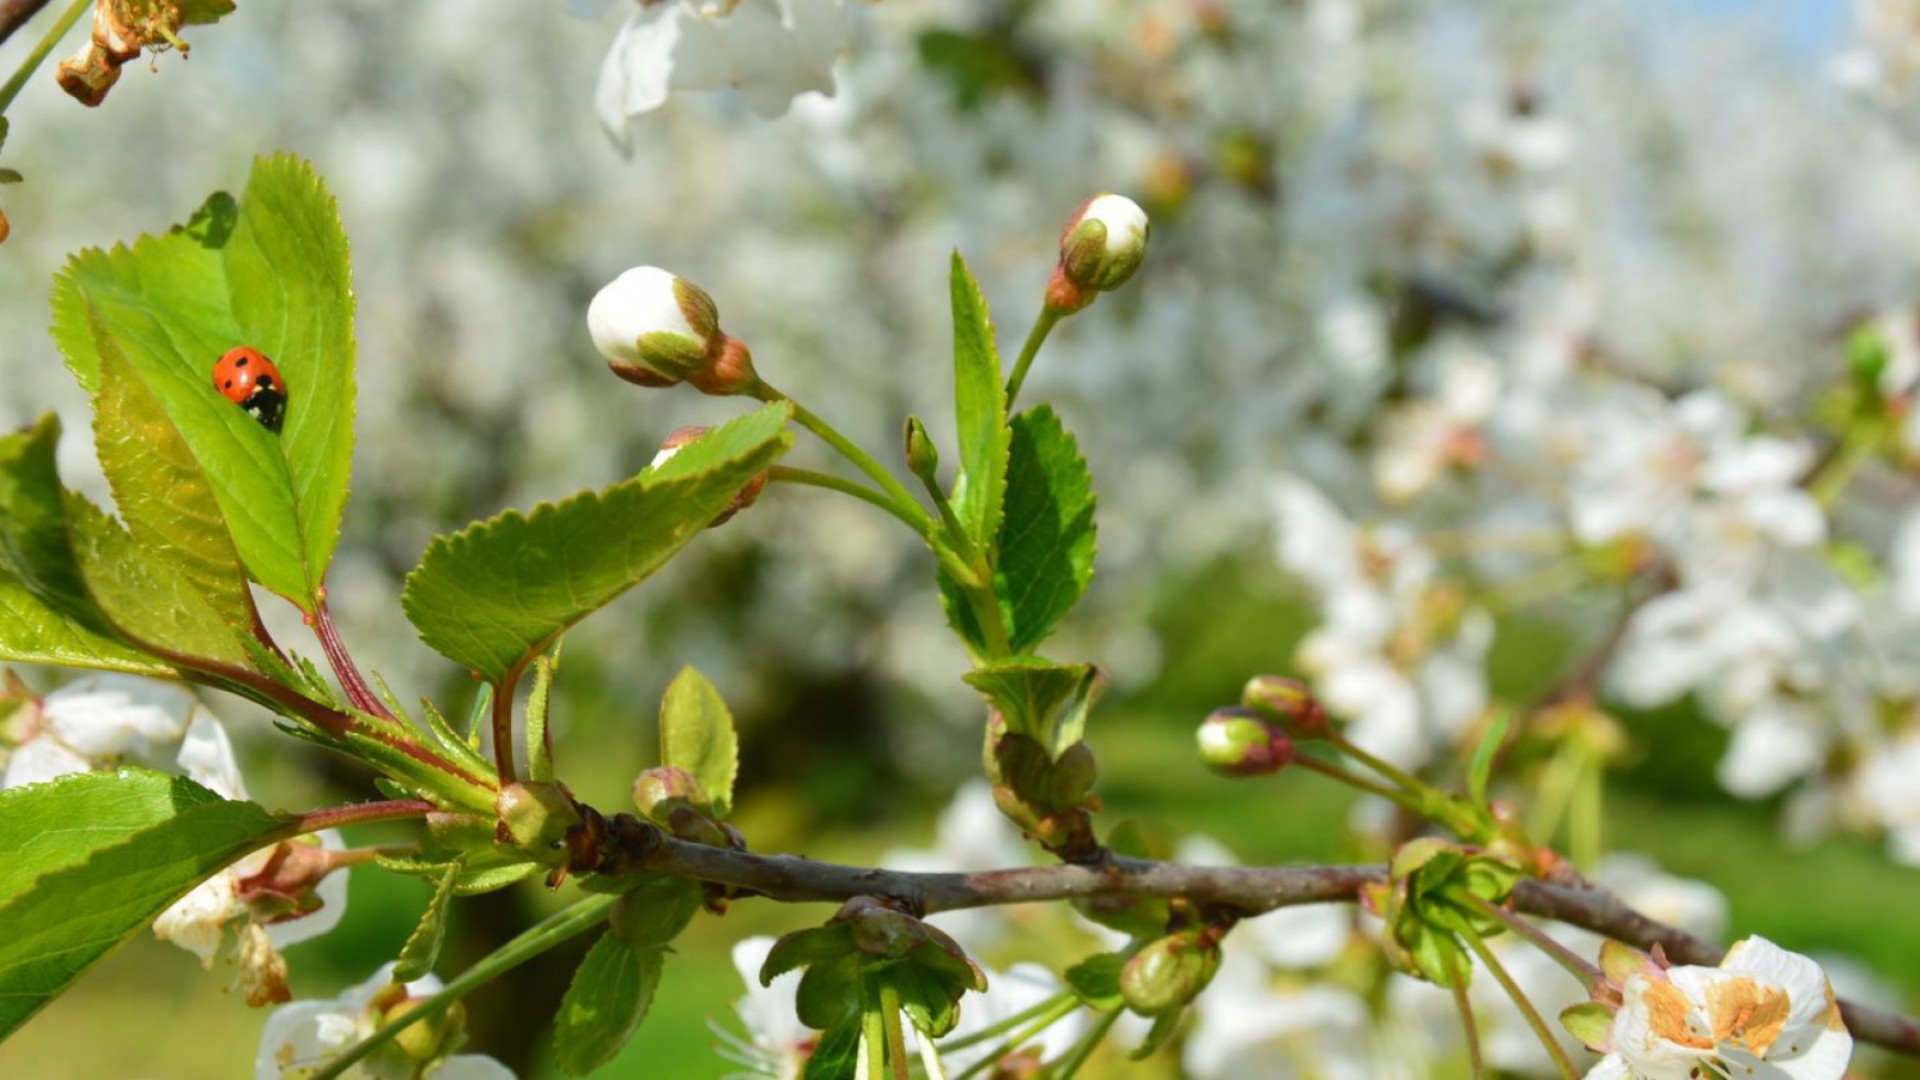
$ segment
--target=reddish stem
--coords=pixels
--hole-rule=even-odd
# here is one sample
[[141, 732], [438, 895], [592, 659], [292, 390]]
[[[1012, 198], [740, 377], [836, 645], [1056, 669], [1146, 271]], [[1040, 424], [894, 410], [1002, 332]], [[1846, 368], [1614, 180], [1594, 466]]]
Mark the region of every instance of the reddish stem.
[[356, 709], [389, 720], [397, 719], [372, 690], [354, 663], [332, 619], [326, 603], [323, 599], [315, 603], [313, 614], [313, 627], [331, 666], [348, 699]]
[[422, 799], [371, 802], [318, 809], [297, 816], [298, 834], [306, 834], [323, 830], [380, 821], [419, 817], [435, 810], [434, 805]]

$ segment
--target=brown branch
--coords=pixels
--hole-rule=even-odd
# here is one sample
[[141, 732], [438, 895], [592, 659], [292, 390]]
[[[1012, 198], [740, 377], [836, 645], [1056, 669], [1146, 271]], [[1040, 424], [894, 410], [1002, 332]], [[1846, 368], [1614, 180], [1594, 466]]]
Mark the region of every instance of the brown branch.
[[[1176, 897], [1257, 914], [1282, 907], [1318, 902], [1355, 900], [1363, 886], [1386, 880], [1381, 866], [1199, 867], [1116, 857], [1101, 866], [1058, 865], [971, 873], [919, 873], [825, 863], [790, 855], [763, 855], [681, 841], [623, 814], [610, 833], [644, 868], [731, 886], [745, 893], [789, 902], [841, 902], [861, 895], [897, 899], [922, 913], [1028, 902], [1117, 897]], [[1607, 889], [1526, 880], [1514, 890], [1512, 904], [1519, 911], [1560, 921], [1649, 950], [1658, 944], [1669, 958], [1681, 963], [1714, 964], [1725, 954], [1717, 946], [1636, 912]], [[1920, 1057], [1920, 1020], [1843, 1001], [1840, 1007], [1855, 1039]]]
[[0, 0], [0, 44], [4, 44], [17, 30], [31, 20], [51, 0]]
[[[1648, 950], [1658, 944], [1669, 958], [1677, 962], [1705, 965], [1718, 964], [1725, 951], [1704, 940], [1654, 920], [1632, 909], [1609, 891], [1595, 887], [1573, 887], [1528, 880], [1515, 891], [1515, 903], [1521, 910], [1571, 924]], [[1855, 1039], [1920, 1058], [1920, 1020], [1843, 1000], [1840, 1004], [1844, 1020]]]

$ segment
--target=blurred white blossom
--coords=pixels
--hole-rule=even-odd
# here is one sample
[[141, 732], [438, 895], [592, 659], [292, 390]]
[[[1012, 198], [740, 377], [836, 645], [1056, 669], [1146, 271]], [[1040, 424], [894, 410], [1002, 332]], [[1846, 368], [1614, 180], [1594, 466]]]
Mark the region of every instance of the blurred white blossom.
[[[439, 979], [431, 976], [403, 985], [392, 982], [393, 963], [382, 966], [369, 980], [347, 989], [334, 999], [297, 1001], [277, 1008], [267, 1019], [255, 1061], [254, 1080], [279, 1080], [303, 1076], [373, 1033], [410, 999], [425, 999], [443, 988]], [[514, 1080], [513, 1072], [485, 1055], [457, 1054], [438, 1057], [429, 1063], [408, 1060], [398, 1043], [390, 1043], [342, 1074], [346, 1080], [393, 1080], [416, 1077], [426, 1080]]]
[[163, 768], [199, 707], [182, 688], [154, 680], [111, 674], [86, 676], [37, 699], [28, 698], [0, 724], [0, 759], [5, 760], [1, 788], [45, 781], [66, 774], [112, 768], [122, 762]]
[[752, 111], [768, 119], [785, 113], [794, 97], [809, 92], [833, 93], [832, 65], [845, 47], [846, 36], [840, 0], [661, 0], [640, 5], [623, 23], [602, 66], [596, 100], [603, 124], [621, 147], [629, 147], [631, 118], [661, 107], [671, 93], [735, 88]]

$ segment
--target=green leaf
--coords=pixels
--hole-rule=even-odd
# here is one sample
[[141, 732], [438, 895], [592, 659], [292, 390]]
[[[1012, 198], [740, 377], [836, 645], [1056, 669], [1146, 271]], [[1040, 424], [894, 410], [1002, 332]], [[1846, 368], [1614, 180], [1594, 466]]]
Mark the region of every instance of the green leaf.
[[560, 1006], [555, 1033], [555, 1057], [561, 1069], [570, 1076], [585, 1076], [614, 1058], [635, 1032], [650, 1008], [662, 972], [664, 949], [633, 950], [611, 933], [602, 934], [578, 968]]
[[[430, 700], [423, 697], [421, 703], [429, 729], [439, 747], [458, 764], [474, 773], [485, 775], [494, 768], [494, 764], [479, 753], [469, 738], [453, 728], [451, 723]], [[482, 695], [487, 701], [491, 699], [490, 689], [482, 686]]]
[[[348, 485], [353, 433], [353, 306], [347, 245], [334, 202], [308, 164], [289, 155], [257, 160], [240, 203], [223, 194], [212, 196], [188, 224], [107, 252], [91, 248], [73, 257], [55, 280], [54, 335], [71, 369], [89, 392], [98, 390], [102, 354], [112, 348], [137, 372], [207, 475], [238, 551], [253, 579], [309, 610], [315, 601], [338, 536]], [[214, 389], [210, 371], [226, 350], [244, 344], [260, 349], [281, 369], [288, 395], [284, 426], [276, 436]]]
[[0, 659], [97, 668], [163, 676], [174, 675], [173, 668], [118, 640], [107, 620], [88, 595], [68, 535], [63, 502], [65, 495], [55, 467], [55, 449], [60, 433], [58, 418], [49, 413], [28, 429], [0, 436]]
[[5, 167], [0, 167], [0, 184], [14, 184], [22, 182], [24, 178], [22, 174], [17, 170]]
[[422, 561], [406, 578], [403, 607], [427, 644], [496, 685], [509, 680], [556, 636], [655, 572], [698, 534], [754, 476], [768, 468], [792, 441], [785, 427], [791, 407], [780, 402], [733, 421], [688, 444], [667, 461], [600, 492], [582, 493], [559, 503], [541, 505], [528, 514], [512, 511], [430, 544]]
[[1174, 1009], [1155, 1018], [1153, 1023], [1139, 1045], [1128, 1054], [1130, 1060], [1138, 1061], [1146, 1059], [1161, 1048], [1174, 1034], [1184, 1014], [1184, 1009]]
[[863, 998], [863, 966], [859, 955], [846, 954], [810, 965], [802, 976], [795, 994], [796, 1015], [805, 1026], [821, 1030], [828, 1030], [846, 1021], [848, 1017], [859, 1015]]
[[151, 392], [120, 355], [110, 338], [101, 338], [100, 372], [94, 397], [96, 451], [132, 541], [153, 558], [171, 563], [185, 587], [193, 589], [236, 634], [250, 634], [256, 621], [247, 579], [216, 499], [197, 460]]
[[1088, 468], [1073, 437], [1067, 433], [1050, 407], [1043, 405], [1013, 418], [1004, 518], [999, 531], [997, 588], [1011, 619], [1010, 640], [1014, 653], [1030, 653], [1084, 594], [1093, 576], [1095, 549], [1095, 504]]
[[849, 1018], [823, 1032], [805, 1064], [804, 1080], [852, 1080], [858, 1073], [858, 1061], [862, 1027], [862, 1015], [856, 1011]]
[[932, 1038], [940, 1038], [949, 1033], [958, 1022], [960, 1011], [959, 998], [963, 992], [935, 974], [918, 965], [900, 964], [885, 969], [872, 976], [876, 980], [884, 980], [892, 983], [898, 994], [904, 1010], [916, 1029]]
[[0, 661], [92, 668], [161, 677], [177, 677], [173, 668], [137, 650], [83, 628], [45, 605], [6, 570], [0, 567]]
[[[997, 570], [994, 583], [999, 606], [1009, 625], [1009, 642], [1015, 654], [1032, 652], [1081, 598], [1092, 579], [1096, 546], [1095, 505], [1088, 469], [1072, 436], [1066, 432], [1049, 406], [1039, 406], [1012, 419], [1003, 514], [995, 540]], [[943, 605], [951, 625], [977, 658], [986, 654], [985, 637], [963, 591], [942, 571], [939, 576]]]
[[1067, 969], [1064, 974], [1068, 987], [1088, 1006], [1102, 1011], [1120, 1009], [1124, 1005], [1119, 984], [1119, 977], [1126, 959], [1125, 953], [1097, 954]]
[[106, 621], [86, 593], [67, 532], [63, 500], [66, 493], [56, 472], [55, 451], [62, 430], [58, 417], [49, 412], [29, 428], [0, 437], [0, 567], [50, 609], [98, 634], [110, 633]]
[[846, 920], [791, 932], [781, 937], [770, 950], [758, 975], [762, 986], [770, 986], [775, 978], [794, 969], [851, 956], [854, 950], [851, 925]]
[[4, 1038], [89, 968], [207, 877], [249, 851], [294, 834], [296, 825], [251, 803], [225, 800], [190, 780], [134, 769], [111, 773], [87, 773], [0, 792], [0, 924], [8, 929], [0, 938], [0, 1038]]
[[668, 687], [663, 698], [660, 726], [662, 764], [682, 769], [695, 777], [711, 800], [715, 817], [724, 818], [728, 815], [738, 764], [737, 741], [732, 717], [719, 692], [705, 676], [691, 666], [684, 667]]
[[959, 252], [953, 253], [950, 280], [954, 332], [955, 395], [960, 468], [953, 497], [955, 511], [978, 550], [991, 554], [997, 539], [1007, 481], [1009, 438], [1004, 382], [986, 302]]
[[119, 523], [76, 494], [67, 498], [69, 532], [88, 592], [120, 637], [170, 656], [187, 657], [245, 668], [253, 668], [253, 656], [226, 620], [208, 604], [173, 564], [140, 547]]
[[1050, 758], [1054, 759], [1083, 737], [1087, 713], [1104, 682], [1097, 668], [1085, 664], [1063, 665], [1035, 657], [1020, 657], [977, 669], [963, 677], [1003, 716], [1009, 731], [1030, 737], [1047, 749]]
[[458, 862], [444, 865], [431, 899], [415, 929], [402, 947], [392, 974], [394, 981], [409, 982], [422, 978], [432, 971], [444, 940], [449, 910], [462, 867]]

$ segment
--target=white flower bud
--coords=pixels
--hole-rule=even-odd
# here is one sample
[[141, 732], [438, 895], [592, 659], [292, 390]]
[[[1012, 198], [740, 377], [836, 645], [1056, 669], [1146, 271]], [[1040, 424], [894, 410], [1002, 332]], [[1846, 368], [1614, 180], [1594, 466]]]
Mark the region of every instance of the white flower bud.
[[661, 268], [648, 266], [629, 269], [598, 292], [588, 308], [588, 326], [595, 345], [617, 375], [643, 386], [671, 386], [708, 366], [710, 349], [718, 335], [717, 309], [706, 292]]
[[1107, 193], [1091, 199], [1070, 222], [1062, 235], [1061, 262], [1068, 278], [1083, 289], [1106, 291], [1116, 288], [1130, 278], [1144, 258], [1149, 231], [1149, 219], [1139, 205], [1125, 196]]

